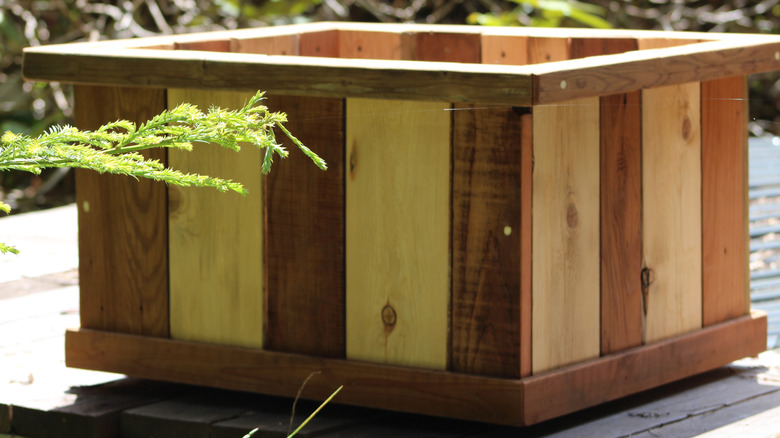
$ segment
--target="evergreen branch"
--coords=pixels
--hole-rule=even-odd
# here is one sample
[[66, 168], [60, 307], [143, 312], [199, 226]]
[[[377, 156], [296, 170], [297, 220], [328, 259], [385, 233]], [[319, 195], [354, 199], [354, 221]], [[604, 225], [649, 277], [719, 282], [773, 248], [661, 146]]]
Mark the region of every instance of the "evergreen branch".
[[[204, 114], [196, 106], [186, 103], [162, 112], [139, 126], [124, 119], [109, 123], [93, 131], [79, 130], [70, 126], [58, 126], [35, 138], [6, 131], [0, 138], [0, 171], [20, 170], [38, 174], [45, 168], [64, 167], [89, 169], [101, 172], [155, 180], [179, 186], [209, 187], [222, 191], [230, 190], [244, 195], [248, 192], [240, 183], [221, 178], [187, 173], [166, 167], [157, 160], [147, 159], [137, 152], [153, 148], [173, 148], [191, 151], [194, 143], [213, 143], [238, 152], [244, 142], [265, 150], [262, 163], [258, 163], [264, 174], [269, 172], [275, 155], [284, 158], [289, 154], [276, 140], [273, 128], [278, 127], [292, 142], [321, 169], [326, 170], [325, 162], [293, 136], [282, 124], [287, 121], [286, 113], [272, 112], [259, 103], [264, 99], [264, 92], [258, 92], [240, 109], [233, 111], [212, 107]], [[0, 253], [17, 252], [14, 248], [0, 243]], [[0, 211], [10, 213], [10, 206], [0, 202]]]

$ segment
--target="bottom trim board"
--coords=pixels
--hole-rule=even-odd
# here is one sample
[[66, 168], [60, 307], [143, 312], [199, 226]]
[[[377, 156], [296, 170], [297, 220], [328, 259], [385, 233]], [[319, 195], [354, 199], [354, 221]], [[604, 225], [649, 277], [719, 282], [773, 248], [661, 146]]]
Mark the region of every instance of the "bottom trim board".
[[720, 367], [740, 358], [756, 355], [766, 347], [766, 316], [758, 312], [667, 340], [523, 379], [504, 379], [335, 359], [329, 359], [293, 354], [82, 329], [68, 331], [66, 335], [66, 366], [121, 373], [135, 377], [294, 397], [303, 381], [313, 373], [318, 373], [307, 384], [301, 397], [318, 400], [326, 398], [340, 385], [345, 385], [336, 401], [340, 403], [430, 415], [518, 426], [530, 425]]

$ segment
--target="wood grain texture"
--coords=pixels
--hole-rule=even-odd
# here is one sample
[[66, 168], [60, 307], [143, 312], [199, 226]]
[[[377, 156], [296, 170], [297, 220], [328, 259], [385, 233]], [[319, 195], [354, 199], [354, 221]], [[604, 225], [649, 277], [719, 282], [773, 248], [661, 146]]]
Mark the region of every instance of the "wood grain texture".
[[765, 313], [755, 313], [728, 322], [714, 325], [699, 331], [670, 339], [651, 345], [637, 348], [557, 371], [524, 379], [525, 401], [524, 423], [533, 424], [577, 411], [584, 406], [592, 406], [665, 384], [717, 368], [744, 357], [755, 356], [765, 350], [767, 322]]
[[515, 380], [473, 376], [455, 373], [374, 364], [363, 362], [321, 358], [269, 351], [119, 334], [81, 329], [67, 332], [66, 341], [68, 346], [67, 365], [80, 368], [111, 370], [137, 377], [293, 397], [298, 393], [301, 383], [314, 372], [318, 373], [308, 381], [302, 397], [324, 401], [340, 384], [346, 387], [338, 396], [339, 403], [479, 421], [518, 425], [523, 407], [522, 384]]
[[523, 65], [528, 64], [528, 38], [524, 37], [509, 37], [497, 35], [483, 35], [481, 37], [481, 63], [486, 64]]
[[530, 376], [532, 372], [532, 363], [533, 291], [533, 216], [532, 212], [533, 204], [533, 168], [534, 164], [533, 151], [533, 115], [530, 113], [521, 118], [522, 127], [521, 147], [521, 240], [521, 274], [520, 295], [521, 317], [520, 323], [521, 361], [520, 373], [522, 377]]
[[698, 82], [644, 90], [642, 96], [643, 252], [643, 264], [651, 273], [646, 305], [645, 343], [653, 342], [700, 328], [702, 321], [701, 271], [702, 267], [701, 202], [701, 144], [700, 121], [700, 87]]
[[403, 59], [440, 62], [481, 63], [481, 39], [480, 34], [436, 32], [417, 32], [404, 35]]
[[237, 53], [267, 54], [268, 55], [285, 55], [290, 56], [299, 55], [299, 35], [281, 35], [279, 36], [260, 38], [231, 38], [229, 51]]
[[265, 348], [326, 357], [345, 357], [344, 202], [344, 132], [343, 127], [344, 103], [342, 99], [284, 96], [271, 96], [265, 104], [273, 111], [287, 112], [289, 122], [285, 125], [297, 138], [310, 147], [329, 164], [328, 170], [323, 172], [301, 153], [295, 145], [285, 139], [284, 145], [290, 152], [290, 158], [276, 162], [272, 171], [265, 179], [267, 295], [267, 315]]
[[[167, 191], [164, 184], [143, 180], [139, 181], [122, 176], [102, 175], [86, 170], [77, 170], [76, 177], [79, 236], [79, 260], [81, 327], [161, 337], [168, 337], [168, 272]], [[139, 123], [144, 122], [165, 109], [165, 90], [116, 87], [76, 86], [74, 92], [75, 123], [80, 129], [97, 129], [100, 125], [123, 118]], [[148, 157], [165, 161], [166, 151], [155, 150], [143, 153]]]
[[522, 114], [510, 108], [487, 108], [476, 104], [480, 109], [455, 107], [453, 115], [452, 240], [452, 370], [465, 373], [506, 377], [520, 377], [520, 306], [521, 210], [521, 189], [522, 169], [520, 140], [523, 136]]
[[213, 39], [215, 40], [210, 40], [186, 42], [178, 42], [174, 44], [174, 50], [188, 50], [197, 51], [220, 52], [230, 52], [231, 41], [228, 39]]
[[599, 123], [598, 98], [587, 98], [556, 105], [535, 107], [533, 117], [533, 146], [534, 152], [533, 189], [533, 301], [532, 358], [534, 374], [599, 356]]
[[339, 32], [335, 30], [324, 30], [326, 31], [308, 32], [300, 34], [299, 39], [299, 52], [302, 56], [325, 57], [339, 57]]
[[528, 39], [527, 43], [528, 55], [528, 63], [533, 64], [553, 62], [566, 60], [570, 58], [569, 39], [565, 37], [549, 38], [551, 37], [534, 37]]
[[450, 299], [449, 271], [450, 267], [450, 113], [448, 104], [364, 99], [347, 99], [347, 119], [346, 248], [347, 301], [346, 306], [347, 358], [351, 359], [441, 369], [446, 369], [448, 360], [448, 323]]
[[339, 52], [339, 57], [344, 58], [375, 59], [401, 59], [402, 54], [401, 45], [401, 33], [378, 32], [340, 31], [338, 36]]
[[[600, 97], [600, 122], [601, 220], [601, 355], [608, 354], [641, 345], [643, 323], [641, 286], [642, 252], [641, 122], [641, 96], [639, 92], [632, 92]], [[636, 39], [572, 38], [571, 43], [571, 58], [578, 58], [627, 52], [638, 49]]]
[[745, 77], [734, 77], [715, 81], [706, 81], [701, 84], [702, 126], [702, 273], [702, 324], [706, 326], [744, 315], [746, 306], [746, 268], [748, 261], [748, 250], [743, 228], [749, 214], [746, 209], [745, 188], [747, 181], [745, 170], [747, 123], [744, 101]]
[[[173, 188], [169, 189], [170, 321], [171, 337], [177, 339], [256, 347], [262, 347], [264, 306], [263, 287], [263, 211], [261, 175], [262, 152], [249, 144], [238, 153], [223, 149], [216, 145], [202, 145], [191, 152], [171, 151], [168, 156], [171, 166], [186, 172], [194, 172], [238, 180], [250, 191], [246, 197], [205, 189], [191, 189]], [[232, 108], [240, 107], [253, 94], [240, 92], [216, 92], [192, 90], [170, 89], [168, 93], [168, 103], [171, 107], [187, 101], [203, 109], [212, 106]]]

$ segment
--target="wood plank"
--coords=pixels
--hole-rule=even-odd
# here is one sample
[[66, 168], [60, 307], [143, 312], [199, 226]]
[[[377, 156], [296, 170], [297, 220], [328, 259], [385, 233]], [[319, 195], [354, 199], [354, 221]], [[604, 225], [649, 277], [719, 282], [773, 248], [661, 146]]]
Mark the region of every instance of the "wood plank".
[[299, 54], [299, 39], [298, 35], [280, 35], [278, 36], [259, 38], [231, 38], [230, 43], [230, 52], [275, 55], [282, 55], [293, 56]]
[[575, 60], [553, 65], [540, 65], [535, 69], [534, 102], [541, 104], [555, 103], [579, 97], [606, 95], [662, 86], [715, 79], [780, 69], [780, 56], [775, 59], [775, 53], [780, 52], [780, 44], [748, 39], [742, 42], [732, 41], [706, 42], [656, 50], [639, 51], [616, 55]]
[[448, 360], [448, 322], [450, 299], [449, 271], [450, 267], [450, 119], [449, 104], [365, 99], [347, 99], [347, 152], [348, 162], [346, 192], [346, 275], [347, 293], [346, 315], [347, 357], [351, 359], [442, 369], [446, 368]]
[[481, 37], [481, 62], [485, 64], [524, 65], [528, 64], [528, 38], [524, 37], [509, 37], [483, 34]]
[[642, 96], [643, 251], [643, 265], [650, 273], [650, 283], [646, 293], [645, 310], [646, 320], [644, 341], [649, 343], [700, 328], [702, 322], [701, 271], [702, 267], [701, 218], [701, 145], [700, 122], [700, 87], [698, 82], [644, 90]]
[[[600, 119], [601, 151], [600, 155], [601, 191], [601, 355], [608, 354], [641, 345], [643, 323], [641, 285], [642, 253], [641, 120], [640, 92], [632, 92], [600, 97]], [[628, 39], [572, 38], [571, 43], [571, 57], [575, 58], [620, 53], [637, 50], [637, 40]]]
[[335, 30], [324, 30], [326, 31], [310, 32], [301, 33], [299, 37], [299, 52], [302, 56], [321, 57], [339, 57], [339, 32]]
[[695, 332], [650, 345], [607, 356], [597, 360], [522, 380], [526, 398], [524, 417], [525, 424], [533, 424], [573, 412], [585, 406], [592, 406], [665, 384], [719, 367], [741, 358], [756, 355], [766, 349], [766, 314], [755, 313], [731, 321], [711, 326]]
[[329, 165], [328, 171], [322, 172], [290, 142], [285, 139], [284, 145], [290, 152], [290, 158], [276, 162], [272, 171], [265, 179], [267, 284], [266, 289], [267, 308], [266, 343], [265, 348], [328, 357], [345, 357], [345, 267], [344, 130], [343, 125], [344, 103], [342, 99], [285, 96], [271, 96], [266, 103], [270, 110], [287, 112], [289, 122], [285, 125], [294, 135], [320, 155]]
[[[262, 347], [264, 301], [263, 290], [263, 207], [261, 176], [262, 152], [249, 144], [239, 153], [223, 149], [215, 145], [202, 145], [191, 152], [171, 151], [168, 156], [172, 167], [186, 171], [233, 179], [242, 183], [251, 192], [245, 197], [204, 189], [186, 189], [171, 187], [169, 191], [170, 311], [170, 331], [173, 338], [234, 345]], [[189, 102], [205, 109], [212, 105], [227, 108], [241, 107], [252, 93], [169, 89], [168, 104], [172, 107], [183, 102]]]
[[340, 31], [338, 36], [339, 52], [339, 57], [344, 58], [377, 59], [391, 59], [400, 60], [402, 55], [401, 46], [401, 33], [361, 31]]
[[403, 59], [426, 61], [442, 62], [481, 63], [481, 39], [480, 34], [436, 32], [417, 32], [404, 35]]
[[308, 382], [302, 398], [324, 400], [341, 384], [346, 388], [338, 394], [338, 403], [495, 423], [519, 425], [518, 420], [523, 409], [522, 385], [518, 381], [445, 372], [314, 357], [261, 350], [129, 335], [82, 329], [68, 332], [65, 339], [68, 346], [67, 366], [82, 368], [111, 370], [139, 377], [292, 397], [296, 395], [302, 382], [313, 372], [320, 372]]
[[566, 60], [570, 58], [569, 38], [565, 37], [534, 37], [528, 39], [527, 43], [528, 55], [528, 63], [533, 64], [553, 62]]
[[178, 42], [174, 44], [174, 50], [208, 51], [209, 52], [230, 52], [231, 41], [228, 39], [216, 39], [214, 40], [209, 40], [186, 42]]
[[453, 114], [452, 251], [452, 371], [506, 377], [520, 377], [520, 268], [522, 235], [521, 230], [521, 208], [522, 168], [520, 139], [524, 136], [522, 118], [531, 116], [509, 108], [487, 108], [480, 104], [475, 108], [456, 106]]
[[535, 374], [598, 356], [599, 352], [599, 120], [598, 98], [587, 98], [556, 105], [534, 107], [533, 126], [534, 170], [533, 177], [533, 270], [532, 367]]
[[521, 364], [520, 374], [523, 378], [532, 374], [532, 331], [533, 323], [532, 319], [533, 281], [533, 260], [532, 256], [533, 248], [533, 168], [534, 164], [533, 151], [533, 114], [528, 114], [522, 118], [521, 159], [521, 245], [520, 271], [521, 270], [520, 298], [521, 318], [520, 322]]
[[702, 324], [706, 326], [743, 315], [746, 310], [745, 276], [749, 253], [744, 227], [749, 214], [746, 209], [745, 188], [748, 182], [744, 162], [746, 155], [747, 115], [744, 102], [745, 77], [735, 77], [714, 81], [706, 81], [701, 84], [702, 174]]
[[[156, 336], [168, 336], [168, 297], [167, 198], [165, 184], [113, 175], [100, 175], [91, 171], [79, 170], [76, 174], [79, 234], [79, 260], [81, 325], [88, 328]], [[96, 129], [102, 124], [124, 118], [138, 123], [144, 122], [165, 109], [165, 90], [118, 87], [76, 86], [74, 90], [74, 100], [76, 125], [82, 129]], [[164, 150], [147, 151], [144, 156], [165, 161], [166, 155]]]

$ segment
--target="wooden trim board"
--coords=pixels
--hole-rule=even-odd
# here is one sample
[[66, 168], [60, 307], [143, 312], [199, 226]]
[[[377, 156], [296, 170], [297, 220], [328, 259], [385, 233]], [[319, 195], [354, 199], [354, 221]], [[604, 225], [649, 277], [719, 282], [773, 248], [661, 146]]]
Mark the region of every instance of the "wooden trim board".
[[700, 331], [525, 379], [502, 379], [333, 359], [325, 359], [285, 353], [121, 334], [84, 329], [68, 331], [66, 337], [66, 366], [115, 372], [137, 377], [255, 392], [291, 397], [296, 395], [302, 381], [313, 372], [322, 373], [309, 380], [303, 397], [324, 400], [339, 384], [345, 387], [336, 400], [341, 403], [517, 426], [529, 425], [713, 369], [747, 356], [754, 356], [765, 349], [767, 320], [763, 312], [754, 312], [748, 316], [708, 327]]

